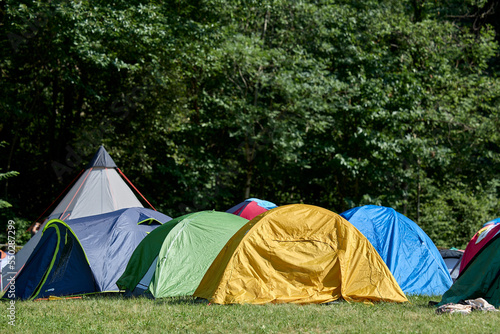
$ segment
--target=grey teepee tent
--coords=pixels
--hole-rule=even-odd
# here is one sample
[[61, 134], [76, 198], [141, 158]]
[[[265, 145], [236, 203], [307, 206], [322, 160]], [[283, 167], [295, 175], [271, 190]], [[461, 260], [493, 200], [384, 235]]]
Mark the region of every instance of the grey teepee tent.
[[124, 180], [120, 177], [119, 170], [113, 160], [102, 145], [90, 163], [87, 168], [70, 190], [48, 217], [48, 220], [56, 218], [63, 220], [70, 219], [74, 219], [109, 212], [125, 208], [136, 207], [144, 207]]

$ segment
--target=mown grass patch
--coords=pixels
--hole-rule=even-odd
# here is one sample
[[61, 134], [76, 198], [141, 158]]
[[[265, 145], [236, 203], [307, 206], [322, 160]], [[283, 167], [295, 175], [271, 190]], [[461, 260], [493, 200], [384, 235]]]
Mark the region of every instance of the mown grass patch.
[[102, 297], [94, 296], [81, 299], [30, 302], [16, 301], [16, 326], [8, 325], [8, 303], [4, 302], [0, 304], [5, 311], [0, 312], [0, 333], [32, 333], [36, 332], [51, 333], [142, 333], [146, 332], [169, 333], [288, 333], [413, 333], [496, 333], [500, 328], [500, 312], [481, 313], [477, 312], [467, 315], [455, 314], [435, 315], [435, 308], [427, 306], [430, 300], [438, 301], [440, 297], [409, 296], [410, 303], [401, 304], [385, 303], [368, 304], [340, 302], [328, 305], [298, 305], [292, 304], [270, 305], [208, 305], [204, 303], [196, 303], [192, 298], [176, 298], [157, 300], [142, 298], [126, 299], [119, 296]]

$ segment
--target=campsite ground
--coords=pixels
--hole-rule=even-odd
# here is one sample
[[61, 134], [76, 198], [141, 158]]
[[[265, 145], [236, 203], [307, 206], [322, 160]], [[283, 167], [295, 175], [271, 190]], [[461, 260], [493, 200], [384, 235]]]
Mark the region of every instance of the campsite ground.
[[358, 333], [494, 333], [500, 330], [500, 312], [481, 313], [477, 312], [467, 315], [455, 314], [435, 315], [435, 308], [427, 306], [430, 300], [441, 300], [437, 298], [416, 296], [410, 297], [410, 303], [402, 304], [381, 303], [370, 305], [343, 302], [327, 305], [296, 305], [290, 304], [257, 306], [253, 305], [244, 305], [224, 306], [195, 303], [190, 299], [176, 299], [152, 300], [143, 298], [129, 299], [109, 297], [88, 297], [81, 299], [27, 302], [15, 302], [15, 326], [9, 325], [7, 306], [11, 305], [7, 302], [1, 302], [0, 333], [32, 333], [36, 332], [53, 333], [99, 333], [146, 332], [169, 333], [183, 332], [234, 333], [337, 333], [341, 332]]

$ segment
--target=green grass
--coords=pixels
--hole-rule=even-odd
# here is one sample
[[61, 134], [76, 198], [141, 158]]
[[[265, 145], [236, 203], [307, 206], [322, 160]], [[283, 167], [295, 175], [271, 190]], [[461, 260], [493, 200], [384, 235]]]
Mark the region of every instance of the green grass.
[[16, 301], [16, 326], [8, 325], [8, 302], [0, 302], [0, 333], [142, 333], [146, 332], [167, 333], [288, 333], [425, 333], [498, 333], [500, 329], [500, 312], [474, 312], [468, 315], [454, 314], [435, 315], [435, 308], [427, 306], [430, 300], [439, 301], [440, 297], [433, 298], [418, 296], [409, 297], [410, 303], [401, 304], [379, 303], [371, 305], [341, 302], [329, 305], [299, 305], [291, 304], [269, 305], [235, 305], [227, 306], [196, 303], [190, 298], [154, 300], [144, 298], [126, 299], [119, 296], [94, 297], [80, 299], [27, 302]]

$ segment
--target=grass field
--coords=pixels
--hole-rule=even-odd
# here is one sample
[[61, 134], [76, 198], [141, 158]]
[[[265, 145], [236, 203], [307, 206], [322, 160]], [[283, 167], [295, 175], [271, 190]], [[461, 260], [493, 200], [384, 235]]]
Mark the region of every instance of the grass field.
[[454, 314], [435, 315], [435, 308], [427, 306], [430, 300], [439, 301], [440, 297], [411, 296], [408, 304], [377, 303], [372, 305], [341, 302], [328, 305], [296, 305], [292, 304], [270, 305], [237, 305], [227, 306], [196, 303], [190, 298], [154, 300], [143, 298], [125, 299], [120, 296], [94, 297], [80, 299], [24, 302], [19, 301], [15, 302], [15, 327], [9, 324], [8, 313], [9, 302], [1, 302], [0, 333], [142, 333], [146, 332], [165, 333], [312, 333], [490, 333], [500, 333], [500, 312], [474, 312], [468, 315]]

